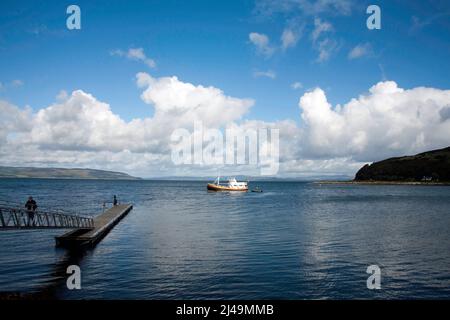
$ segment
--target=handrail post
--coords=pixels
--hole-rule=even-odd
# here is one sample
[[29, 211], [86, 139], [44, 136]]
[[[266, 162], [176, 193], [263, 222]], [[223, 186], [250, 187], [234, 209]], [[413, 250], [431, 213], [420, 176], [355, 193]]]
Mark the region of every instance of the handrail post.
[[12, 213], [14, 218], [13, 220], [16, 225], [16, 226], [20, 228], [21, 224], [19, 219], [16, 214], [16, 212], [14, 209]]
[[6, 226], [5, 223], [3, 216], [3, 212], [1, 208], [0, 210], [0, 220], [3, 228], [4, 227]]

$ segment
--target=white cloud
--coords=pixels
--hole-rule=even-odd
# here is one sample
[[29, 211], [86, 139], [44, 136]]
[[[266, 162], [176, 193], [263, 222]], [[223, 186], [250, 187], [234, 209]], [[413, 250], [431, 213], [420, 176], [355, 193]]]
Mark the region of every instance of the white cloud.
[[257, 78], [264, 77], [272, 79], [275, 79], [276, 77], [276, 76], [275, 72], [271, 70], [266, 70], [268, 71], [254, 71], [253, 76]]
[[108, 104], [97, 100], [94, 96], [81, 90], [76, 90], [69, 96], [59, 95], [58, 102], [40, 110], [33, 115], [29, 109], [22, 110], [3, 101], [0, 107], [3, 132], [2, 137], [6, 138], [6, 132], [13, 133], [19, 131], [28, 133], [23, 142], [38, 146], [42, 149], [73, 151], [102, 151], [117, 152], [124, 151], [157, 153], [166, 150], [171, 130], [181, 127], [190, 127], [194, 121], [198, 120], [203, 122], [205, 126], [218, 127], [223, 126], [230, 122], [240, 119], [254, 103], [251, 99], [240, 99], [227, 96], [219, 89], [212, 87], [195, 86], [189, 83], [181, 82], [175, 77], [154, 78], [145, 73], [138, 73], [137, 78], [138, 84], [145, 89], [141, 96], [144, 101], [155, 108], [155, 116], [151, 118], [136, 119], [127, 122], [113, 112]]
[[303, 84], [300, 82], [295, 82], [291, 84], [291, 88], [295, 90], [297, 90], [303, 88]]
[[360, 57], [368, 56], [373, 54], [373, 50], [371, 44], [369, 43], [361, 43], [363, 44], [359, 44], [353, 48], [352, 49], [349, 53], [348, 55], [348, 59], [352, 60], [353, 59], [362, 58]]
[[333, 27], [331, 23], [324, 21], [323, 21], [319, 18], [315, 18], [314, 21], [314, 28], [311, 34], [311, 35], [313, 42], [316, 42], [322, 34], [333, 31]]
[[[331, 106], [324, 91], [318, 88], [303, 94], [299, 101], [300, 119], [269, 122], [242, 119], [255, 101], [227, 96], [222, 90], [181, 81], [176, 77], [155, 78], [146, 73], [138, 73], [137, 84], [144, 89], [140, 98], [154, 108], [154, 116], [126, 121], [114, 112], [108, 104], [81, 90], [77, 90], [51, 105], [33, 113], [30, 108], [19, 108], [5, 101], [0, 101], [0, 165], [33, 165], [38, 166], [89, 167], [123, 171], [142, 176], [190, 174], [195, 175], [216, 174], [217, 167], [177, 167], [171, 162], [170, 145], [170, 133], [177, 128], [192, 129], [193, 120], [201, 120], [205, 127], [216, 128], [230, 127], [240, 132], [250, 128], [275, 128], [280, 130], [280, 175], [301, 176], [343, 174], [353, 174], [364, 162], [379, 160], [387, 157], [420, 152], [450, 145], [450, 90], [419, 87], [407, 90], [401, 88], [393, 81], [381, 82], [370, 88], [369, 92], [359, 96], [342, 105]], [[252, 168], [240, 167], [229, 167], [230, 171], [248, 175]]]
[[81, 90], [76, 90], [67, 96], [63, 90], [57, 97], [57, 102], [34, 113], [28, 108], [22, 109], [0, 100], [0, 164], [5, 165], [22, 165], [102, 168], [129, 172], [138, 175], [171, 175], [178, 169], [171, 163], [170, 144], [170, 133], [177, 128], [191, 128], [194, 121], [199, 120], [206, 127], [223, 127], [241, 118], [254, 103], [252, 99], [241, 99], [225, 95], [220, 89], [182, 82], [176, 77], [153, 78], [148, 73], [138, 73], [137, 84], [144, 89], [141, 98], [155, 109], [154, 117], [133, 119], [127, 122], [113, 112], [108, 104], [98, 100], [93, 96]]
[[[328, 18], [332, 16], [351, 15], [353, 8], [357, 6], [357, 2], [353, 0], [257, 0], [255, 6], [254, 13], [260, 18], [271, 20], [271, 16], [280, 14], [287, 22], [286, 26], [281, 36], [281, 49], [284, 50], [295, 45], [306, 28], [311, 30], [312, 49], [318, 52], [316, 62], [324, 62], [330, 58], [334, 52], [338, 51], [342, 42], [339, 38], [333, 39], [329, 33], [336, 31], [330, 22], [322, 20], [321, 16]], [[312, 20], [312, 26], [308, 26]]]
[[330, 22], [323, 21], [319, 18], [314, 18], [314, 28], [311, 34], [313, 44], [313, 48], [318, 51], [317, 62], [321, 63], [326, 61], [330, 58], [333, 53], [339, 49], [339, 46], [337, 41], [329, 37], [324, 36], [325, 34], [333, 31], [334, 29]]
[[286, 176], [309, 178], [317, 179], [319, 176], [321, 180], [325, 177], [331, 177], [332, 180], [336, 176], [342, 176], [353, 177], [355, 172], [356, 172], [366, 163], [362, 162], [356, 162], [350, 157], [338, 157], [340, 158], [324, 159], [289, 159], [280, 164], [280, 169], [284, 174]]
[[151, 142], [152, 135], [148, 132], [146, 126], [152, 122], [147, 119], [137, 119], [127, 123], [118, 116], [112, 112], [109, 105], [99, 101], [91, 95], [81, 90], [76, 90], [65, 100], [54, 104], [40, 110], [34, 115], [32, 121], [33, 125], [28, 138], [32, 144], [37, 145], [42, 149], [70, 151], [106, 151], [119, 152], [123, 150], [131, 150], [137, 153], [146, 150], [151, 151], [153, 146]]
[[282, 48], [284, 50], [285, 50], [296, 45], [299, 39], [299, 34], [292, 30], [293, 29], [285, 28], [281, 36]]
[[300, 38], [301, 37], [304, 26], [303, 24], [300, 25], [294, 21], [290, 21], [289, 26], [284, 29], [280, 37], [280, 41], [281, 43], [279, 47], [272, 46], [270, 43], [270, 39], [267, 35], [254, 32], [249, 34], [249, 39], [251, 43], [255, 46], [258, 53], [268, 57], [272, 56], [279, 48], [284, 51], [295, 46]]
[[137, 73], [137, 84], [141, 87], [145, 89], [141, 96], [142, 100], [155, 108], [155, 118], [161, 119], [163, 118], [173, 122], [174, 116], [177, 120], [177, 125], [183, 125], [191, 123], [196, 120], [201, 120], [205, 126], [210, 126], [217, 127], [239, 119], [245, 114], [254, 103], [253, 99], [242, 99], [226, 96], [221, 89], [213, 87], [205, 87], [201, 85], [194, 85], [190, 83], [180, 81], [176, 76], [168, 77], [154, 78], [146, 73]]
[[450, 142], [450, 120], [442, 118], [441, 113], [450, 103], [450, 90], [443, 90], [420, 87], [408, 90], [400, 89], [393, 80], [379, 83], [371, 88], [368, 94], [353, 99], [343, 106], [339, 105], [333, 108], [328, 102], [324, 91], [318, 88], [303, 95], [299, 101], [299, 105], [304, 123], [303, 132], [303, 138], [306, 142], [303, 147], [304, 153], [314, 157], [321, 157], [330, 158], [350, 156], [354, 159], [360, 161], [372, 161], [395, 155], [412, 154], [430, 149], [448, 146]]
[[12, 140], [20, 137], [16, 135], [29, 130], [31, 124], [29, 120], [31, 113], [31, 109], [27, 107], [23, 109], [21, 109], [5, 101], [0, 100], [0, 146], [7, 142], [8, 138]]
[[156, 64], [154, 60], [146, 56], [146, 55], [143, 48], [131, 48], [126, 51], [126, 52], [119, 49], [114, 50], [110, 52], [111, 55], [116, 56], [125, 57], [131, 60], [138, 61], [142, 62], [151, 68], [155, 68]]
[[249, 38], [250, 42], [256, 46], [258, 53], [265, 55], [266, 57], [270, 57], [274, 52], [275, 49], [270, 45], [270, 41], [267, 35], [254, 32], [253, 32], [249, 34]]

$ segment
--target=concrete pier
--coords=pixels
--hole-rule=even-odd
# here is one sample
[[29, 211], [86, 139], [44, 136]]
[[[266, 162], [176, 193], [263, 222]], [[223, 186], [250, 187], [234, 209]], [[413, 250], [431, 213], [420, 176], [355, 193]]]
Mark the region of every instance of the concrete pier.
[[56, 242], [56, 246], [73, 248], [86, 247], [92, 247], [96, 245], [122, 218], [130, 212], [133, 207], [131, 204], [119, 204], [105, 211], [105, 212], [94, 218], [94, 227], [92, 230], [78, 229], [73, 230], [61, 236], [55, 237]]

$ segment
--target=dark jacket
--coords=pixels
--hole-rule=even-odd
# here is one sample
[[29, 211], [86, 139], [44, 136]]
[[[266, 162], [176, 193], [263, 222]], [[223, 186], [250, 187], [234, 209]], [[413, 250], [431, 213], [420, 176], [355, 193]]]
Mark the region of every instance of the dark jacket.
[[37, 208], [37, 204], [35, 200], [28, 200], [25, 205], [26, 209], [30, 211], [35, 211]]

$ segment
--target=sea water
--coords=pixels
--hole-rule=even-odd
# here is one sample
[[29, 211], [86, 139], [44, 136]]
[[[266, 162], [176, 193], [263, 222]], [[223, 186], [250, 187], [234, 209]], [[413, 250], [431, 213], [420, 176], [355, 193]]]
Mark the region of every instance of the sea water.
[[[0, 184], [0, 204], [22, 207], [30, 194], [35, 198], [41, 210], [48, 209], [95, 216], [102, 212], [102, 204], [117, 194], [119, 201], [132, 203], [134, 208], [95, 248], [81, 253], [55, 247], [54, 237], [66, 230], [0, 231], [0, 293], [18, 293], [67, 299], [359, 299], [450, 298], [450, 187], [441, 186], [321, 185], [309, 182], [250, 182], [250, 188], [259, 185], [264, 193], [245, 193], [207, 192], [206, 181], [130, 181], [1, 179]], [[79, 265], [81, 272], [81, 290], [68, 290], [66, 284], [68, 265]], [[367, 268], [375, 264], [381, 269], [381, 290], [367, 289]]]

